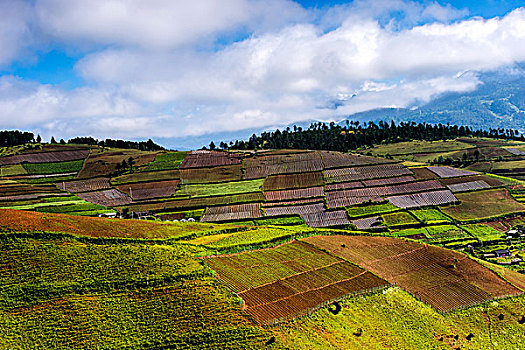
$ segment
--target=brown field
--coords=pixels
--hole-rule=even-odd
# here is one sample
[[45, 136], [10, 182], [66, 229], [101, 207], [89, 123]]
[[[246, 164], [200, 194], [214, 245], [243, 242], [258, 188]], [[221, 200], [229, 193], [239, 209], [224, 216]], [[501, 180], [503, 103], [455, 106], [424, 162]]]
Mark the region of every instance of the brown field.
[[229, 221], [249, 219], [259, 218], [263, 216], [261, 209], [260, 203], [246, 203], [248, 204], [243, 204], [211, 207], [207, 208], [204, 214], [201, 219], [201, 222], [214, 222]]
[[334, 236], [312, 236], [304, 240], [358, 265], [411, 293], [417, 298], [440, 311], [445, 312], [486, 301], [491, 299], [517, 295], [522, 293], [519, 289], [502, 279], [498, 275], [461, 253], [434, 246], [426, 245], [415, 242], [386, 237]]
[[47, 193], [60, 192], [54, 185], [47, 185], [43, 184], [39, 185], [24, 184], [12, 181], [0, 183], [0, 197], [11, 196], [15, 196], [32, 194], [39, 193]]
[[367, 187], [378, 186], [391, 185], [403, 183], [412, 182], [416, 179], [412, 176], [399, 176], [401, 177], [386, 178], [382, 179], [364, 180], [362, 181], [365, 186]]
[[221, 166], [236, 164], [240, 164], [243, 156], [240, 154], [225, 152], [200, 150], [198, 151], [192, 151], [187, 154], [185, 158], [182, 162], [179, 167], [180, 169], [195, 168], [201, 168]]
[[388, 186], [372, 187], [333, 191], [327, 192], [326, 196], [329, 208], [343, 206], [347, 206], [367, 202], [368, 200], [377, 201], [386, 196], [399, 194], [441, 189], [445, 187], [435, 180], [430, 180], [428, 181], [416, 182], [403, 184], [399, 184]]
[[245, 179], [250, 179], [263, 178], [270, 175], [279, 174], [314, 172], [321, 171], [323, 168], [322, 160], [318, 152], [304, 152], [304, 153], [280, 155], [258, 156], [244, 159]]
[[167, 180], [174, 180], [180, 178], [180, 171], [177, 169], [173, 170], [168, 170], [145, 172], [137, 172], [130, 174], [123, 175], [113, 178], [112, 178], [111, 182], [116, 185], [130, 183], [145, 182], [149, 182]]
[[117, 190], [113, 189], [108, 189], [110, 190], [105, 190], [93, 192], [85, 192], [76, 194], [78, 197], [87, 201], [93, 203], [107, 207], [110, 207], [129, 204], [133, 200], [128, 196]]
[[82, 179], [102, 176], [106, 176], [116, 171], [117, 164], [121, 164], [124, 159], [126, 163], [131, 156], [134, 161], [134, 166], [142, 166], [155, 160], [156, 153], [150, 152], [143, 152], [135, 150], [123, 150], [121, 151], [104, 152], [95, 154], [90, 154], [86, 160], [83, 168], [79, 173], [77, 178]]
[[346, 189], [350, 189], [361, 188], [365, 186], [359, 181], [354, 181], [352, 182], [344, 182], [327, 184], [324, 189], [327, 191], [339, 190]]
[[264, 207], [285, 206], [294, 206], [302, 204], [317, 203], [321, 202], [322, 205], [323, 199], [321, 198], [306, 198], [308, 199], [303, 199], [287, 201], [266, 202], [262, 204]]
[[438, 181], [444, 185], [450, 185], [463, 183], [467, 182], [476, 181], [480, 180], [485, 182], [491, 186], [492, 187], [498, 187], [503, 185], [503, 183], [495, 177], [483, 175], [476, 175], [472, 176], [463, 177], [455, 178], [442, 178]]
[[0, 166], [3, 165], [19, 164], [24, 162], [31, 163], [42, 163], [59, 162], [77, 160], [84, 159], [89, 155], [89, 150], [84, 149], [82, 150], [77, 150], [61, 151], [53, 152], [37, 153], [23, 154], [4, 157], [0, 157]]
[[316, 204], [293, 205], [285, 206], [279, 206], [281, 207], [275, 206], [269, 207], [264, 209], [266, 216], [278, 216], [299, 215], [303, 215], [315, 213], [319, 213], [324, 211], [324, 206], [321, 202]]
[[265, 200], [262, 192], [251, 192], [253, 193], [248, 193], [209, 197], [205, 197], [191, 198], [161, 201], [157, 201], [150, 203], [131, 204], [121, 207], [121, 209], [125, 207], [132, 211], [153, 211], [174, 210], [178, 210], [202, 208], [209, 206], [215, 206], [237, 204], [255, 202], [262, 202]]
[[510, 214], [516, 212], [521, 212], [525, 211], [525, 205], [514, 200], [509, 194], [506, 189], [494, 189], [492, 190], [487, 190], [463, 193], [457, 194], [456, 197], [462, 202], [458, 205], [445, 207], [441, 208], [446, 214], [458, 220], [465, 221], [482, 219]]
[[314, 172], [312, 173], [291, 174], [277, 175], [273, 175], [269, 176], [264, 180], [263, 187], [263, 191], [271, 191], [289, 189], [305, 188], [310, 187], [323, 186], [324, 182], [321, 172]]
[[323, 163], [324, 169], [337, 168], [359, 166], [377, 164], [391, 163], [392, 161], [388, 160], [384, 158], [378, 158], [366, 156], [355, 154], [347, 154], [339, 152], [327, 151], [320, 151]]
[[441, 178], [445, 178], [456, 177], [465, 176], [476, 175], [476, 173], [466, 170], [459, 169], [445, 166], [430, 166], [426, 168], [431, 171], [437, 175]]
[[193, 168], [181, 169], [180, 174], [181, 179], [183, 184], [208, 183], [213, 183], [234, 181], [238, 181], [242, 180], [242, 168], [241, 164], [237, 164], [233, 165], [223, 166], [218, 166], [211, 168]]
[[422, 180], [433, 179], [437, 178], [437, 175], [426, 168], [424, 167], [422, 168], [410, 168], [410, 170], [414, 173], [417, 180]]
[[324, 197], [324, 187], [316, 187], [296, 189], [289, 190], [273, 191], [268, 191], [264, 193], [266, 200], [271, 201], [286, 201], [300, 199], [304, 198], [319, 197]]
[[[72, 216], [61, 214], [40, 213], [27, 211], [0, 209], [0, 230], [23, 232], [29, 232], [33, 231], [42, 232], [59, 232], [77, 235], [95, 237], [116, 237], [146, 239], [161, 239], [179, 236], [189, 232], [205, 231], [214, 230], [214, 225], [194, 222], [178, 223], [161, 223], [148, 221], [116, 219], [109, 219], [92, 217]], [[218, 230], [231, 227], [241, 227], [234, 225], [219, 225], [215, 224]]]
[[519, 217], [515, 217], [498, 220], [494, 221], [486, 222], [485, 224], [503, 233], [505, 233], [512, 228], [518, 225], [524, 225], [525, 223], [525, 217], [521, 216], [517, 216]]
[[395, 177], [405, 175], [412, 175], [412, 172], [407, 168], [400, 164], [383, 164], [385, 165], [368, 166], [349, 168], [331, 169], [323, 171], [327, 183], [342, 182], [348, 182], [360, 180], [367, 180], [381, 178]]
[[388, 286], [387, 282], [367, 271], [354, 265], [332, 256], [304, 242], [296, 241], [278, 247], [230, 256], [211, 258], [207, 259], [220, 278], [232, 288], [245, 302], [247, 312], [260, 324], [272, 324], [294, 318], [312, 311], [335, 300], [351, 295], [359, 294], [379, 289]]
[[134, 200], [141, 200], [172, 196], [176, 191], [180, 182], [179, 180], [170, 180], [168, 181], [163, 181], [144, 183], [135, 183], [116, 186], [118, 190], [128, 195]]
[[94, 191], [112, 188], [109, 182], [109, 178], [93, 178], [91, 179], [61, 182], [55, 184], [61, 189], [73, 193], [86, 192], [90, 191]]
[[301, 215], [306, 224], [311, 227], [322, 227], [339, 226], [348, 225], [352, 223], [349, 219], [346, 210], [339, 210], [335, 211], [326, 211], [318, 212], [307, 214]]
[[441, 205], [445, 204], [456, 203], [458, 200], [450, 190], [441, 190], [439, 191], [435, 191], [427, 192], [396, 196], [388, 197], [387, 200], [392, 204], [400, 208], [413, 208], [420, 207]]

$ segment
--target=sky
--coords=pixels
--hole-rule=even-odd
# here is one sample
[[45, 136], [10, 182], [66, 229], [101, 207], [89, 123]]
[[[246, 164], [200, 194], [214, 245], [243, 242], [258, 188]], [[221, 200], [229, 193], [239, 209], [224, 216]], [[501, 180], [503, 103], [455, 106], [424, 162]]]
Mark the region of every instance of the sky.
[[354, 113], [382, 107], [412, 107], [421, 105], [446, 92], [470, 92], [480, 86], [479, 73], [510, 68], [525, 61], [525, 0], [440, 1], [414, 0], [301, 0], [147, 0], [0, 0], [0, 129], [19, 129], [41, 134], [44, 140], [82, 136], [139, 140], [151, 138], [170, 148], [196, 148], [210, 142], [249, 136], [253, 130], [270, 129], [313, 120], [332, 121]]

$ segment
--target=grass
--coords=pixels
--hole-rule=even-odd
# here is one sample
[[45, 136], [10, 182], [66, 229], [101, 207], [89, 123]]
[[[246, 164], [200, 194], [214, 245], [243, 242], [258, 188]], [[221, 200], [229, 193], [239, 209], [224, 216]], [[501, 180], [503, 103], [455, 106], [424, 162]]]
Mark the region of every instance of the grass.
[[400, 209], [388, 202], [383, 204], [376, 204], [361, 206], [354, 206], [346, 208], [348, 214], [350, 218], [355, 218], [360, 217], [371, 216], [383, 213], [387, 213], [397, 211]]
[[389, 227], [399, 226], [404, 225], [418, 224], [419, 223], [413, 216], [406, 212], [398, 212], [396, 213], [386, 214], [382, 215], [383, 222]]
[[203, 197], [225, 195], [256, 192], [260, 190], [264, 180], [262, 179], [256, 179], [254, 180], [250, 180], [231, 182], [212, 184], [198, 184], [182, 185], [181, 189], [174, 195], [189, 195], [192, 197]]
[[141, 168], [140, 171], [153, 171], [166, 170], [177, 169], [182, 162], [186, 156], [187, 152], [183, 151], [178, 151], [174, 152], [170, 152], [162, 153], [157, 154], [154, 161]]
[[20, 175], [27, 174], [27, 170], [21, 165], [23, 164], [15, 164], [13, 165], [7, 165], [0, 167], [1, 169], [1, 176], [7, 176]]
[[500, 240], [504, 234], [487, 225], [481, 224], [471, 224], [467, 225], [460, 226], [465, 230], [471, 235], [481, 241], [487, 241]]
[[[492, 302], [447, 314], [441, 314], [414, 298], [409, 294], [396, 287], [392, 287], [384, 291], [348, 299], [341, 302], [342, 310], [338, 315], [331, 314], [327, 307], [292, 323], [286, 323], [271, 328], [281, 346], [297, 349], [323, 350], [328, 348], [337, 349], [386, 349], [446, 349], [451, 348], [486, 349], [492, 345], [496, 349], [511, 349], [525, 342], [525, 325], [521, 325], [517, 322], [525, 305], [525, 298], [521, 297]], [[471, 333], [475, 336], [470, 341], [465, 338]], [[503, 320], [497, 319], [500, 314], [505, 315]], [[358, 329], [362, 331], [360, 336], [356, 336]], [[457, 335], [458, 339], [453, 338]]]
[[456, 241], [466, 239], [471, 239], [472, 237], [467, 234], [467, 233], [456, 226], [452, 225], [438, 225], [434, 226], [430, 226], [419, 228], [412, 228], [395, 231], [391, 233], [392, 236], [399, 237], [418, 235], [422, 236], [421, 240], [431, 243], [443, 243], [452, 241]]
[[57, 174], [75, 172], [79, 172], [82, 168], [84, 161], [82, 160], [71, 161], [50, 163], [22, 163], [22, 166], [26, 169], [28, 174], [39, 174], [43, 175], [50, 174]]
[[111, 183], [114, 185], [119, 185], [128, 183], [145, 182], [159, 181], [166, 180], [174, 180], [180, 178], [178, 170], [162, 170], [164, 171], [141, 172], [137, 172], [130, 174], [122, 175], [111, 179]]
[[383, 155], [389, 154], [393, 156], [398, 155], [409, 155], [423, 153], [436, 153], [453, 151], [462, 150], [474, 147], [466, 143], [454, 140], [426, 141], [415, 140], [415, 141], [402, 142], [375, 146], [371, 149], [366, 151], [370, 151], [375, 155]]
[[18, 205], [6, 207], [0, 207], [0, 209], [6, 209], [27, 210], [31, 210], [40, 208], [45, 207], [53, 207], [73, 205], [80, 204], [92, 204], [81, 199], [71, 199], [65, 198], [66, 200], [61, 201], [47, 202], [37, 203], [22, 205]]
[[77, 177], [74, 175], [68, 175], [66, 176], [62, 176], [46, 177], [36, 178], [22, 179], [18, 180], [19, 182], [29, 184], [42, 184], [55, 183], [65, 181], [70, 181], [75, 179]]
[[516, 212], [525, 211], [525, 205], [517, 202], [510, 196], [506, 189], [496, 189], [492, 190], [477, 191], [457, 194], [455, 195], [461, 202], [459, 205], [449, 206], [441, 208], [444, 213], [459, 221], [468, 221], [484, 219], [494, 217], [502, 216]]
[[433, 224], [450, 222], [452, 220], [437, 209], [415, 209], [410, 211], [418, 220], [424, 224]]

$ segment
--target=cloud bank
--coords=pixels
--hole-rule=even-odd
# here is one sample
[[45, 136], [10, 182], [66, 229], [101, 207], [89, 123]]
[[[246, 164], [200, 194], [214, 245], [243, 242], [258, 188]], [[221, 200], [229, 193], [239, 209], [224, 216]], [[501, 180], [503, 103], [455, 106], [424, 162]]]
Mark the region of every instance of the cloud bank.
[[468, 10], [439, 5], [435, 2], [419, 3], [401, 0], [358, 0], [346, 5], [307, 10], [293, 1], [199, 0], [188, 2], [161, 0], [146, 2], [136, 0], [120, 1], [41, 0], [33, 3], [0, 2], [0, 66], [7, 67], [19, 61], [34, 59], [38, 52], [57, 48], [79, 56], [73, 71], [82, 81], [82, 86], [70, 89], [5, 74], [0, 77], [0, 122], [4, 128], [29, 128], [46, 135], [139, 138], [153, 137], [176, 138], [275, 126], [314, 119], [331, 120], [353, 113], [381, 107], [409, 107], [427, 102], [442, 93], [473, 91], [480, 83], [475, 74], [461, 74], [467, 71], [490, 71], [525, 61], [525, 9], [519, 8], [502, 17], [488, 18], [468, 17]]

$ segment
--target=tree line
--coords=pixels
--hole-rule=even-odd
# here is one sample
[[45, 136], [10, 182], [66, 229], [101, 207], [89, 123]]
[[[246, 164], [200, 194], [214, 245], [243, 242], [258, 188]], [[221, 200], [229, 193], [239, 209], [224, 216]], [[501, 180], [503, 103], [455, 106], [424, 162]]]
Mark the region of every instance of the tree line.
[[24, 132], [17, 130], [5, 130], [0, 132], [0, 147], [9, 147], [35, 142], [34, 134], [30, 132]]
[[[461, 126], [446, 124], [437, 124], [406, 122], [399, 123], [382, 121], [376, 122], [366, 122], [362, 124], [358, 121], [346, 120], [345, 124], [315, 122], [306, 129], [297, 126], [289, 127], [282, 131], [278, 129], [271, 132], [263, 132], [258, 136], [254, 134], [247, 140], [237, 140], [229, 143], [221, 142], [218, 146], [223, 149], [281, 149], [285, 148], [296, 149], [313, 149], [346, 152], [364, 147], [371, 147], [378, 144], [392, 143], [415, 140], [423, 140], [430, 141], [450, 139], [461, 137], [478, 137], [519, 140], [525, 141], [524, 136], [519, 134], [517, 130], [499, 128], [486, 130], [479, 129], [475, 130], [467, 126]], [[216, 148], [215, 143], [211, 142], [210, 149]]]
[[107, 139], [103, 140], [99, 140], [92, 137], [75, 137], [67, 141], [68, 144], [78, 144], [97, 145], [102, 147], [106, 147], [128, 149], [135, 149], [143, 151], [156, 151], [165, 150], [165, 148], [155, 143], [150, 139], [147, 141], [140, 141], [140, 142], [120, 140]]

